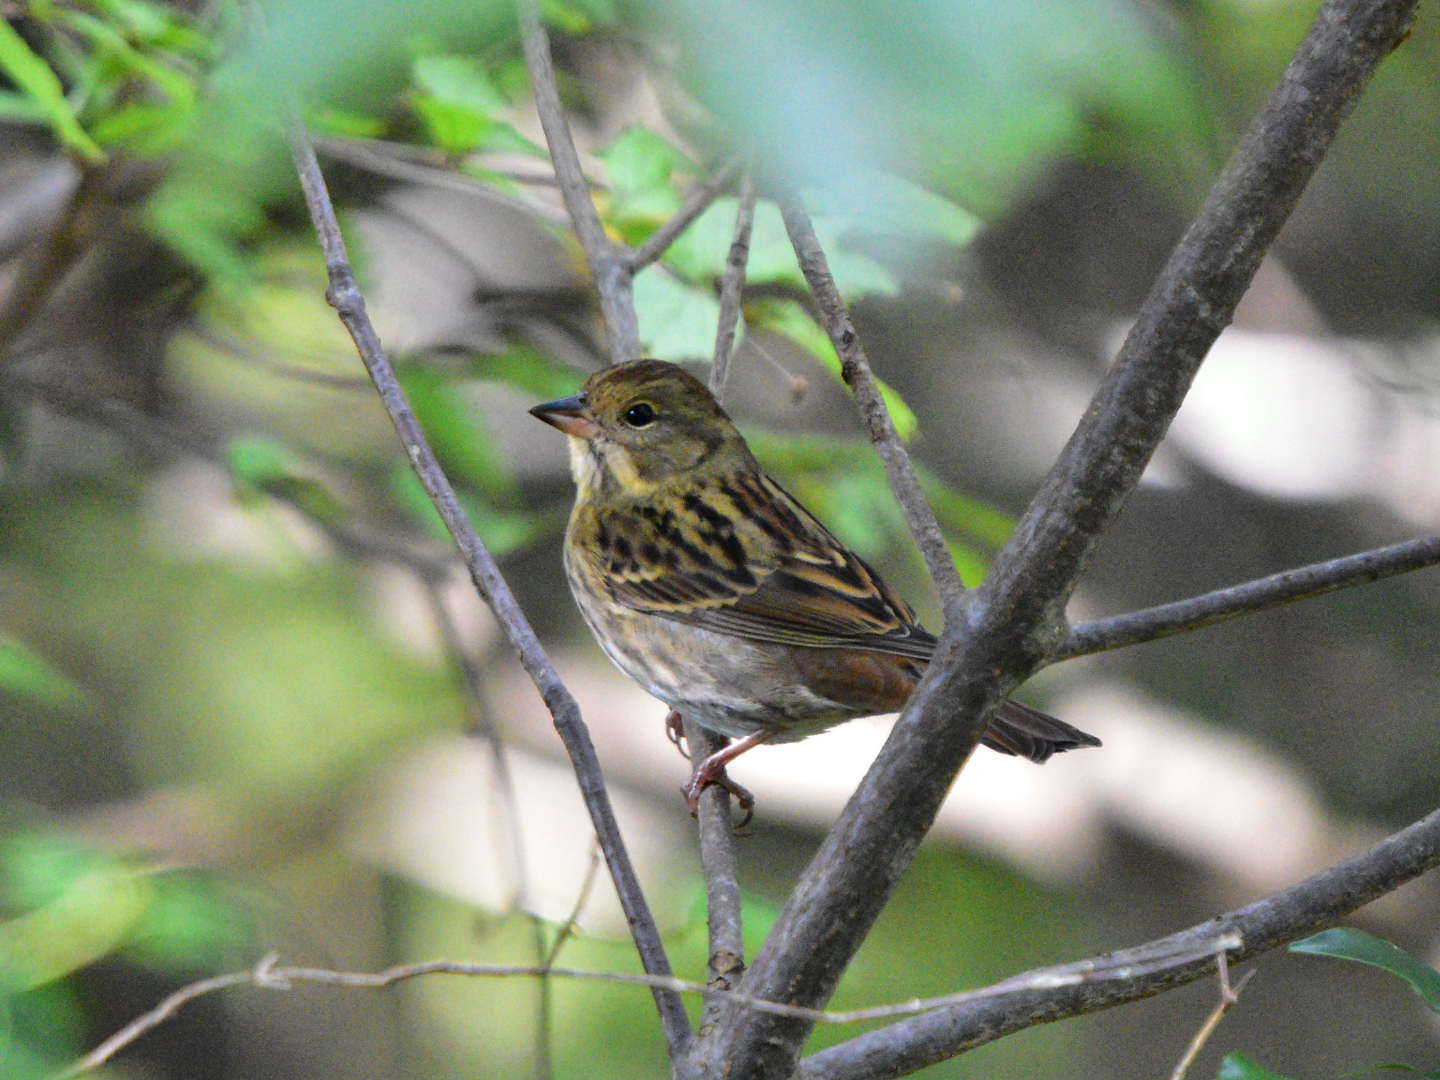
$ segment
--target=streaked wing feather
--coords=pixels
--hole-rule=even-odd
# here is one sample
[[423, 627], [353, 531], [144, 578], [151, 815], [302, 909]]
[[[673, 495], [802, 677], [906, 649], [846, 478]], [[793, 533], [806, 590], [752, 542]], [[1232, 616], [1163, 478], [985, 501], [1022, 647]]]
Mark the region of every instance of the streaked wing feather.
[[629, 608], [731, 635], [807, 647], [857, 647], [921, 659], [932, 656], [936, 639], [917, 623], [913, 612], [864, 561], [850, 551], [768, 476], [730, 475], [678, 502], [679, 510], [658, 511], [652, 504], [615, 509], [597, 520], [594, 549], [600, 554], [597, 567], [616, 601]]

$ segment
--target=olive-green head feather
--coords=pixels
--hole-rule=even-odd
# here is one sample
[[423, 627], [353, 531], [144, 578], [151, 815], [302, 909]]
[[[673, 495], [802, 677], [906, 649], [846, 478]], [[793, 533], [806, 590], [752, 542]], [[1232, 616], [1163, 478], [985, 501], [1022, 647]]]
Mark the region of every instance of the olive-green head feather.
[[571, 436], [572, 462], [578, 484], [638, 495], [697, 468], [747, 466], [754, 463], [741, 435], [705, 385], [678, 366], [658, 360], [645, 359], [610, 367], [591, 376], [577, 395], [533, 407], [532, 414]]

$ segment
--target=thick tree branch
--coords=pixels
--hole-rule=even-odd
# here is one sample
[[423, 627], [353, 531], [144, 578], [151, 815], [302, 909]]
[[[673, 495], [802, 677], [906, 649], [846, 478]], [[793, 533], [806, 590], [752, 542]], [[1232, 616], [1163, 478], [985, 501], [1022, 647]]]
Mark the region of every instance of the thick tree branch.
[[[1130, 978], [1083, 982], [1001, 996], [989, 996], [892, 1024], [811, 1055], [802, 1064], [801, 1075], [809, 1080], [874, 1080], [902, 1076], [1018, 1030], [1143, 999], [1199, 979], [1215, 969], [1213, 958], [1158, 967]], [[1339, 863], [1282, 892], [1146, 946], [1112, 954], [1114, 962], [1161, 947], [1182, 951], [1189, 944], [1231, 933], [1240, 935], [1244, 945], [1228, 954], [1230, 964], [1268, 952], [1317, 931], [1440, 864], [1440, 810], [1356, 856]]]
[[[1143, 306], [1130, 335], [1071, 439], [982, 586], [967, 595], [959, 617], [948, 618], [937, 655], [871, 768], [791, 895], [741, 986], [755, 997], [815, 1006], [827, 999], [908, 865], [958, 771], [973, 750], [995, 703], [1038, 667], [1060, 634], [1064, 608], [1099, 538], [1117, 515], [1170, 424], [1205, 354], [1223, 327], [1355, 99], [1383, 58], [1402, 40], [1412, 18], [1416, 0], [1328, 0]], [[733, 1080], [789, 1076], [811, 1024], [728, 1007], [714, 1035], [698, 1044], [692, 1059]], [[854, 336], [830, 302], [819, 298], [842, 360], [854, 361]], [[797, 245], [809, 256], [814, 242]]]
[[740, 165], [737, 159], [724, 164], [714, 176], [692, 188], [686, 195], [679, 210], [629, 255], [626, 261], [631, 273], [635, 274], [660, 258], [669, 247], [714, 201], [728, 186]]
[[881, 397], [862, 346], [856, 334], [807, 212], [794, 192], [786, 191], [779, 201], [787, 231], [830, 338], [842, 364], [842, 376], [853, 393], [909, 527], [916, 540], [943, 607], [947, 626], [960, 617], [964, 588], [933, 512], [926, 500], [912, 464]]
[[[324, 181], [310, 143], [297, 121], [292, 127], [293, 154], [310, 215], [324, 254], [330, 283], [327, 298], [350, 333], [412, 465], [455, 542], [477, 588], [499, 622], [554, 719], [555, 726], [567, 750], [640, 956], [647, 972], [668, 977], [671, 971], [659, 934], [619, 832], [596, 752], [575, 700], [559, 678], [504, 579], [467, 518], [409, 406], [381, 346], [356, 283]], [[678, 995], [657, 989], [654, 993], [672, 1057], [682, 1052], [690, 1038], [689, 1023]]]
[[756, 188], [752, 169], [747, 167], [742, 173], [735, 225], [720, 288], [720, 306], [716, 339], [708, 387], [718, 400], [722, 400], [741, 312], [741, 300], [744, 289], [755, 210]]
[[1287, 571], [1185, 600], [1074, 626], [1049, 655], [1050, 662], [1111, 650], [1205, 627], [1232, 618], [1440, 564], [1440, 537], [1428, 537]]
[[589, 188], [561, 105], [548, 38], [540, 16], [537, 0], [519, 0], [518, 8], [524, 52], [536, 106], [567, 211], [599, 293], [602, 314], [607, 328], [611, 363], [619, 363], [639, 358], [638, 322], [633, 300], [633, 275], [628, 258], [610, 243], [590, 196]]

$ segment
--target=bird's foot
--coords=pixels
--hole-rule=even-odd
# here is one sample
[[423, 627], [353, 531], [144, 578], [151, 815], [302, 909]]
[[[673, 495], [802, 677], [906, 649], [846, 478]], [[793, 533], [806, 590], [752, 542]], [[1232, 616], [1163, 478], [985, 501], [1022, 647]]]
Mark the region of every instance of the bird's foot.
[[681, 754], [688, 761], [690, 757], [685, 738], [683, 721], [678, 711], [671, 710], [665, 720], [665, 732], [667, 737]]
[[741, 821], [734, 827], [738, 830], [744, 828], [752, 820], [755, 803], [754, 795], [746, 788], [729, 778], [723, 762], [713, 763], [713, 756], [697, 766], [690, 779], [680, 788], [691, 816], [697, 816], [699, 798], [705, 787], [713, 784], [734, 797], [744, 815]]

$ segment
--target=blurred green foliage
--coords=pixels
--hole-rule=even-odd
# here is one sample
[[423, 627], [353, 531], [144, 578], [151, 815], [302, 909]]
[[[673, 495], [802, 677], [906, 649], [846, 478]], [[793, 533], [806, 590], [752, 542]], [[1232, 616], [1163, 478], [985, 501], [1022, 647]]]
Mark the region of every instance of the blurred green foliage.
[[[166, 345], [164, 390], [228, 432], [198, 485], [148, 469], [33, 488], [12, 468], [0, 475], [0, 589], [17, 598], [0, 618], [0, 753], [20, 747], [49, 779], [108, 769], [106, 797], [121, 803], [160, 791], [192, 797], [230, 829], [194, 823], [212, 858], [268, 868], [319, 848], [331, 853], [353, 787], [427, 733], [457, 727], [464, 713], [450, 672], [399, 647], [377, 628], [364, 559], [351, 560], [368, 526], [394, 527], [407, 541], [444, 540], [444, 530], [369, 391], [349, 340], [324, 302], [325, 274], [302, 217], [282, 131], [289, 101], [315, 131], [348, 140], [387, 140], [402, 158], [436, 163], [512, 196], [522, 190], [495, 158], [544, 155], [524, 134], [529, 91], [508, 2], [313, 0], [265, 4], [259, 20], [224, 2], [195, 15], [153, 0], [43, 0], [7, 7], [0, 21], [0, 120], [45, 131], [86, 171], [143, 165], [137, 217], [185, 266], [195, 290], [187, 321]], [[697, 3], [546, 0], [541, 6], [559, 45], [631, 43], [665, 93], [666, 125], [626, 127], [599, 149], [594, 192], [608, 232], [638, 246], [679, 208], [687, 191], [740, 148], [799, 184], [847, 302], [895, 298], [917, 282], [887, 254], [898, 241], [955, 261], [987, 222], [1000, 222], [1056, 162], [1083, 158], [1145, 173], [1181, 206], [1195, 202], [1254, 98], [1266, 90], [1311, 16], [1315, 3], [1202, 0], [1167, 22], [1145, 4], [1097, 0]], [[212, 876], [79, 845], [47, 822], [30, 790], [0, 803], [0, 1074], [41, 1077], [76, 1055], [87, 1024], [75, 976], [105, 957], [186, 977], [252, 959], [262, 937]], [[954, 991], [1074, 952], [1082, 935], [1071, 903], [1014, 874], [951, 851], [924, 850], [836, 995], [841, 1008]], [[404, 356], [401, 382], [483, 540], [498, 556], [520, 556], [560, 530], [566, 505], [525, 487], [473, 399], [476, 386], [496, 383], [542, 399], [572, 394], [585, 374], [517, 331], [490, 347]], [[865, 441], [747, 430], [762, 464], [866, 558], [919, 565], [880, 464]], [[409, 1034], [434, 1075], [512, 1076], [531, 1066], [535, 985], [431, 980], [402, 989]], [[685, 361], [710, 357], [737, 200], [718, 198], [634, 284], [641, 336], [651, 356]], [[1397, 57], [1376, 82], [1386, 107], [1360, 122], [1403, 130], [1394, 162], [1340, 161], [1353, 195], [1440, 215], [1432, 156], [1440, 140], [1432, 42]], [[633, 988], [556, 981], [551, 988], [557, 1075], [665, 1076], [650, 996]], [[385, 883], [383, 955], [530, 961], [534, 928], [519, 914], [476, 936], [474, 909], [395, 879]], [[814, 316], [776, 204], [758, 201], [741, 334], [789, 342], [838, 379], [839, 357]], [[1014, 521], [920, 467], [920, 475], [966, 583], [977, 584]], [[1051, 1027], [936, 1067], [929, 1076], [1030, 1076], [1064, 1071], [1073, 1031]], [[1309, 940], [1309, 951], [1375, 964], [1405, 979], [1435, 1007], [1440, 976], [1387, 944], [1345, 931]], [[562, 963], [613, 971], [637, 968], [629, 943], [584, 937], [567, 945]], [[705, 930], [696, 918], [668, 941], [679, 972], [701, 976]], [[902, 438], [922, 436], [915, 413], [890, 385], [880, 387]], [[596, 111], [585, 78], [562, 68], [562, 93], [579, 117]], [[745, 903], [750, 948], [773, 916], [778, 896]], [[1231, 1054], [1219, 1075], [1230, 1080], [1277, 1080], [1247, 1058]], [[852, 1031], [821, 1027], [812, 1045], [829, 1045]], [[224, 523], [198, 529], [186, 507]], [[364, 245], [351, 243], [364, 282]]]
[[115, 957], [181, 978], [195, 978], [231, 961], [250, 947], [251, 931], [243, 915], [220, 895], [207, 875], [164, 871], [84, 847], [59, 834], [37, 829], [16, 832], [0, 841], [0, 1007], [10, 1022], [0, 1026], [0, 1073], [14, 1080], [51, 1075], [76, 1055], [85, 1020], [66, 978], [103, 957]]

